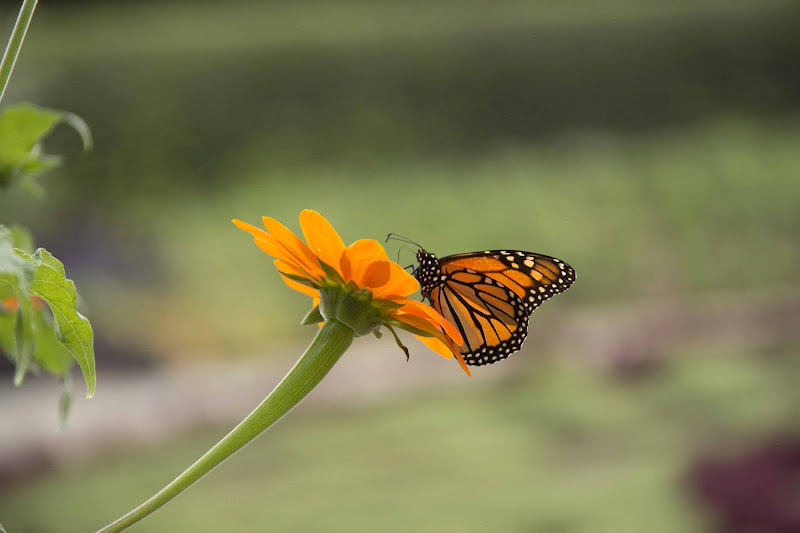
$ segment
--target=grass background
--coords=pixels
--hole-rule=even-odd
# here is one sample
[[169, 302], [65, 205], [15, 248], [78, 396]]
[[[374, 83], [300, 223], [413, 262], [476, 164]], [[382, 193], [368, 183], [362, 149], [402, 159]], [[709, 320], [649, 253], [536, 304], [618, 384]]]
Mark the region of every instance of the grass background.
[[[794, 348], [756, 359], [755, 354], [724, 350], [709, 353], [675, 352], [658, 374], [643, 382], [619, 382], [574, 364], [550, 362], [517, 376], [504, 386], [453, 387], [422, 393], [405, 401], [379, 400], [364, 404], [296, 413], [159, 513], [136, 526], [137, 531], [275, 530], [280, 531], [560, 531], [581, 532], [654, 531], [704, 531], [708, 523], [686, 492], [690, 476], [683, 457], [704, 457], [714, 444], [737, 442], [730, 454], [752, 443], [753, 436], [791, 420], [798, 396], [795, 385], [800, 375]], [[1, 494], [0, 512], [12, 532], [92, 531], [100, 522], [127, 511], [130, 504], [169, 480], [219, 438], [220, 431], [204, 430], [148, 449], [128, 449], [86, 464], [63, 467], [57, 474], [33, 480]]]

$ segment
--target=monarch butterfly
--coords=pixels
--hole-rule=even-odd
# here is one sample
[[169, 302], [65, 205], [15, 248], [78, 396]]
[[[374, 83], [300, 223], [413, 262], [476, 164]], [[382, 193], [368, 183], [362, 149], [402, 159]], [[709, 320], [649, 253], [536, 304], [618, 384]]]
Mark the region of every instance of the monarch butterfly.
[[418, 266], [411, 271], [420, 284], [422, 294], [438, 312], [457, 327], [463, 336], [464, 343], [458, 347], [467, 365], [482, 365], [495, 363], [520, 349], [527, 335], [529, 316], [539, 305], [553, 296], [568, 289], [576, 279], [575, 270], [564, 261], [547, 255], [513, 250], [494, 250], [450, 255], [440, 259], [409, 239], [391, 233], [386, 239], [393, 238], [414, 244], [419, 248], [416, 254]]

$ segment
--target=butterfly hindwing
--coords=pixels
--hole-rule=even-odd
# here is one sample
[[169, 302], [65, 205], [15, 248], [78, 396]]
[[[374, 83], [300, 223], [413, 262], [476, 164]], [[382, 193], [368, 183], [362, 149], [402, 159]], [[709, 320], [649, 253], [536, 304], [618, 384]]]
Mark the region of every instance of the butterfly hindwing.
[[[456, 281], [447, 281], [431, 293], [432, 304], [446, 319], [457, 326], [464, 339], [464, 344], [458, 347], [468, 365], [480, 365], [492, 363], [505, 358], [520, 348], [527, 334], [528, 316], [521, 300], [517, 295], [494, 282], [465, 285]], [[506, 296], [502, 299], [495, 296], [498, 291], [503, 291]], [[490, 289], [491, 293], [482, 291], [485, 288]]]

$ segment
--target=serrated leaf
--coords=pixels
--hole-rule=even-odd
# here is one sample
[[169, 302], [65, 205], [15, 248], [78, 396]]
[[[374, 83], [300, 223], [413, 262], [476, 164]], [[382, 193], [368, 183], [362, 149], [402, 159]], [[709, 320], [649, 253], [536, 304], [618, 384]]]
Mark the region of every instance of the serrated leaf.
[[0, 113], [0, 187], [6, 187], [15, 182], [30, 193], [41, 195], [42, 191], [32, 179], [33, 175], [57, 167], [60, 163], [60, 157], [42, 153], [40, 143], [53, 129], [59, 123], [67, 123], [80, 134], [85, 151], [92, 147], [91, 134], [85, 122], [74, 114], [42, 108], [31, 104], [20, 104], [4, 108]]
[[27, 258], [36, 265], [30, 291], [46, 301], [53, 313], [56, 333], [62, 345], [70, 352], [81, 368], [87, 387], [86, 398], [91, 398], [95, 391], [96, 377], [93, 347], [93, 334], [89, 321], [77, 311], [77, 294], [74, 283], [66, 278], [63, 264], [44, 249], [40, 248], [32, 256], [20, 251], [16, 253]]

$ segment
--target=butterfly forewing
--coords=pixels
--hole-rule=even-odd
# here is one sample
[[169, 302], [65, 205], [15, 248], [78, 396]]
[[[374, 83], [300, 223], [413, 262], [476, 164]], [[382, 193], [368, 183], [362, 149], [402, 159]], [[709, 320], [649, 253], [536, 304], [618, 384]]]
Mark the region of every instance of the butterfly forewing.
[[439, 267], [444, 275], [453, 276], [460, 272], [478, 273], [510, 290], [520, 297], [529, 314], [544, 301], [555, 295], [568, 289], [575, 280], [575, 273], [571, 266], [559, 259], [550, 256], [528, 252], [518, 251], [498, 250], [448, 256], [439, 261]]
[[433, 255], [423, 251], [418, 254], [420, 265], [415, 274], [422, 284], [422, 293], [430, 300], [433, 307], [458, 328], [464, 338], [464, 344], [458, 347], [468, 365], [480, 365], [493, 363], [519, 350], [527, 334], [529, 315], [544, 301], [570, 287], [575, 279], [575, 271], [566, 263], [551, 256], [519, 251], [498, 250], [454, 255], [437, 260]]

